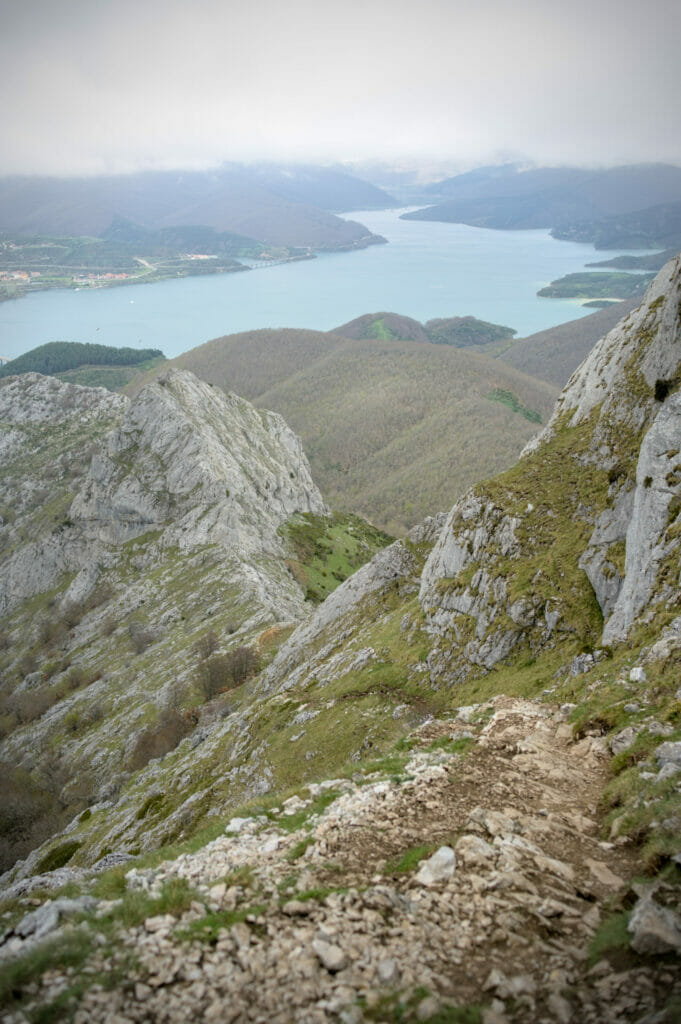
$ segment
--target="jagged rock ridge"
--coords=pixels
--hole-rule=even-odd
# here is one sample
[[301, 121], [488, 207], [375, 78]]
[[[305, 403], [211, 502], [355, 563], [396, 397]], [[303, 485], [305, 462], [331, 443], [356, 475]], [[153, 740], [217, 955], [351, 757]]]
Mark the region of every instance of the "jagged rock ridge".
[[300, 442], [278, 414], [256, 411], [247, 401], [212, 388], [185, 371], [170, 370], [138, 395], [133, 403], [100, 389], [79, 388], [33, 374], [11, 380], [0, 392], [5, 399], [0, 416], [16, 425], [5, 437], [15, 438], [18, 424], [60, 421], [68, 416], [82, 422], [81, 407], [95, 420], [124, 412], [121, 424], [108, 435], [103, 446], [94, 452], [89, 468], [60, 528], [27, 546], [19, 547], [4, 567], [0, 606], [6, 610], [19, 600], [49, 588], [63, 572], [81, 569], [82, 575], [65, 600], [83, 599], [96, 582], [98, 564], [114, 564], [110, 550], [150, 531], [161, 531], [159, 546], [186, 552], [201, 545], [216, 544], [240, 559], [261, 554], [284, 557], [276, 529], [295, 512], [328, 512], [314, 483]]

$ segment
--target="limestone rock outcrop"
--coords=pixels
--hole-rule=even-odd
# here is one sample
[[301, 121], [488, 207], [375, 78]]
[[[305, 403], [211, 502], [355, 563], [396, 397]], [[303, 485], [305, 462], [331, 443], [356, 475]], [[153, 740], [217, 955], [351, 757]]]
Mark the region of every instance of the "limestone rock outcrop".
[[[97, 581], [96, 565], [115, 565], [117, 547], [152, 530], [160, 532], [159, 545], [185, 553], [202, 545], [215, 544], [238, 559], [269, 556], [283, 558], [283, 548], [276, 530], [294, 512], [328, 512], [313, 479], [300, 441], [278, 414], [259, 411], [243, 399], [210, 387], [186, 371], [171, 370], [142, 390], [133, 402], [101, 389], [84, 388], [35, 374], [10, 379], [0, 390], [0, 422], [3, 426], [5, 463], [25, 465], [27, 453], [37, 446], [36, 471], [45, 474], [55, 436], [69, 434], [76, 453], [82, 452], [84, 437], [94, 436], [94, 444], [85, 447], [89, 465], [73, 481], [80, 485], [75, 494], [62, 487], [61, 502], [65, 516], [54, 529], [42, 522], [42, 535], [17, 545], [3, 567], [0, 589], [0, 609], [7, 610], [19, 601], [50, 588], [64, 572], [81, 572], [77, 587], [68, 594], [68, 600], [82, 599]], [[5, 484], [5, 503], [20, 508], [16, 491], [26, 491], [25, 471], [15, 488]], [[100, 442], [100, 435], [118, 419], [119, 424]], [[41, 439], [35, 439], [35, 425], [42, 427]]]
[[94, 446], [124, 414], [129, 403], [127, 398], [100, 388], [81, 387], [35, 373], [0, 380], [0, 613], [4, 613], [24, 599], [47, 590], [62, 573], [77, 571], [88, 557], [86, 540], [72, 531], [68, 513], [74, 491], [85, 477]]
[[168, 370], [138, 394], [118, 429], [114, 430], [94, 457], [87, 480], [71, 506], [71, 518], [82, 524], [88, 535], [109, 543], [122, 543], [149, 530], [164, 528], [166, 544], [185, 550], [198, 544], [215, 543], [232, 547], [244, 554], [265, 550], [280, 553], [281, 549], [274, 539], [279, 525], [296, 512], [327, 513], [324, 502], [311, 477], [309, 466], [300, 441], [277, 413], [261, 412], [244, 399], [205, 384], [188, 371]]
[[[534, 653], [555, 643], [556, 635], [579, 636], [589, 645], [621, 639], [653, 600], [661, 600], [679, 589], [673, 568], [681, 543], [675, 523], [681, 504], [681, 402], [676, 391], [681, 380], [681, 256], [669, 261], [652, 283], [639, 308], [621, 321], [595, 348], [567, 384], [546, 427], [525, 450], [519, 465], [488, 485], [480, 485], [456, 503], [426, 563], [421, 580], [420, 601], [435, 642], [428, 660], [432, 676], [455, 682], [489, 670], [524, 645]], [[579, 609], [573, 596], [580, 590], [584, 596]], [[553, 566], [553, 579], [549, 581], [546, 566]], [[596, 603], [603, 623], [597, 622]]]

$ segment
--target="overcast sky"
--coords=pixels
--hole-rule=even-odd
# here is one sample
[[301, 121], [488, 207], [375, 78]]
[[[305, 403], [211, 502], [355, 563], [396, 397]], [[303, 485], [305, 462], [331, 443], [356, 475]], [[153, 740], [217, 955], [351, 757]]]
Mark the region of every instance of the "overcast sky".
[[514, 157], [545, 163], [606, 164], [660, 160], [681, 164], [681, 103], [679, 86], [681, 3], [673, 0], [491, 0], [375, 0], [119, 0], [0, 0], [0, 93], [4, 107], [0, 173], [95, 173], [153, 167], [206, 166], [226, 160], [275, 159], [318, 161], [409, 158], [450, 160], [464, 166]]

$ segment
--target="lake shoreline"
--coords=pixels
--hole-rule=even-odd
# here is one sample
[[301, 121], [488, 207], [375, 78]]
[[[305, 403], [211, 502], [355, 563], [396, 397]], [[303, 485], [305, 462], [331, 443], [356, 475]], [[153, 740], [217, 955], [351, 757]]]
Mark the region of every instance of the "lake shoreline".
[[[373, 237], [380, 236], [388, 242], [350, 251], [303, 254], [266, 265], [269, 274], [206, 273], [154, 280], [116, 280], [116, 287], [56, 288], [27, 293], [21, 301], [9, 300], [0, 304], [0, 355], [11, 359], [47, 341], [66, 340], [161, 349], [171, 358], [215, 337], [263, 328], [292, 328], [329, 331], [368, 312], [389, 311], [421, 321], [469, 315], [492, 323], [506, 323], [522, 337], [592, 312], [573, 300], [539, 298], [536, 291], [568, 273], [582, 271], [596, 250], [589, 244], [553, 240], [547, 231], [504, 232], [461, 225], [398, 220], [405, 207], [384, 211], [358, 211], [345, 215], [364, 224]], [[155, 287], [138, 288], [143, 282]]]

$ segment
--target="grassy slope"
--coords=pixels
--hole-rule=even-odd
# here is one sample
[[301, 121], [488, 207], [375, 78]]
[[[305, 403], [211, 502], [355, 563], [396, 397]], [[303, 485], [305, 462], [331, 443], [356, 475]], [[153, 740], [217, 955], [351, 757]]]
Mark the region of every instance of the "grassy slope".
[[[264, 330], [217, 339], [179, 357], [174, 364], [191, 370], [202, 378], [282, 414], [303, 441], [316, 482], [331, 504], [365, 515], [390, 532], [399, 533], [428, 514], [447, 508], [469, 485], [510, 465], [538, 425], [489, 397], [497, 388], [514, 394], [523, 408], [537, 411], [544, 421], [552, 407], [556, 392], [552, 386], [527, 377], [486, 356], [437, 345], [375, 340], [349, 341], [332, 334], [291, 330]], [[133, 382], [135, 390], [146, 378]]]
[[[172, 689], [171, 705], [203, 726], [220, 721], [227, 707], [249, 709], [248, 693], [238, 689], [206, 705], [199, 686], [200, 657], [196, 644], [210, 630], [220, 652], [246, 645], [256, 649], [264, 665], [293, 626], [267, 621], [253, 592], [247, 593], [224, 554], [212, 545], [185, 553], [157, 548], [157, 533], [151, 532], [118, 548], [116, 567], [101, 573], [102, 605], [84, 609], [77, 625], [65, 630], [58, 602], [72, 577], [63, 577], [57, 590], [25, 602], [4, 620], [7, 642], [0, 647], [0, 761], [20, 799], [29, 804], [33, 831], [25, 841], [7, 808], [9, 796], [0, 809], [0, 861], [4, 867], [38, 842], [85, 808], [103, 783], [116, 790], [127, 781], [135, 741], [144, 729], [155, 728]], [[281, 529], [290, 558], [278, 569], [280, 585], [291, 585], [290, 574], [305, 588], [311, 603], [323, 598], [392, 539], [356, 517], [297, 516]], [[193, 789], [201, 791], [207, 783], [203, 765], [193, 757], [193, 775], [176, 786], [145, 824], [132, 826], [133, 846], [147, 848], [145, 837], [152, 818], [159, 824], [157, 843], [182, 831], [177, 822], [164, 822]], [[81, 837], [70, 838], [79, 845], [66, 851], [76, 864], [96, 842], [106, 843], [97, 853], [109, 850], [112, 823], [109, 815], [87, 815], [82, 824], [90, 839], [80, 855]], [[28, 658], [31, 670], [40, 674], [30, 713], [18, 711], [13, 695], [26, 674]], [[234, 752], [235, 736], [230, 732], [210, 754], [224, 763], [222, 771], [212, 765], [218, 778]], [[154, 770], [140, 781], [133, 771], [131, 788], [133, 803], [141, 793], [145, 800], [157, 777]], [[50, 777], [59, 774], [60, 817], [48, 816], [42, 804], [54, 805], [55, 793]], [[131, 645], [131, 628], [147, 630], [148, 642], [140, 652]], [[24, 748], [40, 751], [24, 773], [17, 769]], [[228, 800], [227, 791], [244, 792], [226, 779], [219, 801]], [[173, 751], [164, 762], [164, 772], [180, 756]], [[61, 852], [64, 839], [58, 839], [50, 849]], [[258, 713], [258, 720], [269, 721], [267, 710]], [[150, 611], [147, 601], [151, 592], [155, 605]], [[267, 569], [276, 576], [276, 567], [270, 562]]]

